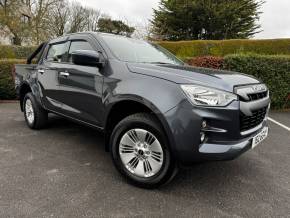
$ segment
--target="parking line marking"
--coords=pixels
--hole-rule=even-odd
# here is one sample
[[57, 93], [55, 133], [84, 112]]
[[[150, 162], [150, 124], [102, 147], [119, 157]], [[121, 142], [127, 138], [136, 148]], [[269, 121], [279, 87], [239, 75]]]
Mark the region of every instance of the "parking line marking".
[[269, 120], [274, 123], [287, 130], [290, 131], [290, 128], [283, 124], [269, 117], [268, 118]]

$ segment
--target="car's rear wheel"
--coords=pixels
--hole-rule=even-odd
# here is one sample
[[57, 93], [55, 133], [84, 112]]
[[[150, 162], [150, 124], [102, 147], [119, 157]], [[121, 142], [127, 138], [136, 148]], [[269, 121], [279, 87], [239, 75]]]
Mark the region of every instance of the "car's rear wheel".
[[165, 134], [154, 116], [147, 114], [134, 114], [121, 121], [115, 128], [111, 137], [111, 144], [112, 146], [111, 151], [113, 160], [116, 167], [122, 175], [123, 175], [132, 183], [140, 187], [147, 188], [155, 188], [167, 182], [172, 179], [176, 172], [176, 166], [175, 161], [171, 154]]
[[26, 123], [31, 129], [40, 129], [44, 127], [47, 123], [48, 118], [48, 114], [41, 106], [36, 100], [32, 93], [27, 93], [24, 98], [23, 103], [24, 115]]

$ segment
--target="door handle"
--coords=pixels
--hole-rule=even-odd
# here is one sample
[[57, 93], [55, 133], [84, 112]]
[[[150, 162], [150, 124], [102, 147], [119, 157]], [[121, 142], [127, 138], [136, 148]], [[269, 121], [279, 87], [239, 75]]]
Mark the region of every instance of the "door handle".
[[71, 75], [67, 72], [60, 72], [60, 76], [65, 77], [69, 77]]
[[45, 73], [45, 70], [41, 69], [40, 70], [39, 68], [38, 73], [43, 74]]

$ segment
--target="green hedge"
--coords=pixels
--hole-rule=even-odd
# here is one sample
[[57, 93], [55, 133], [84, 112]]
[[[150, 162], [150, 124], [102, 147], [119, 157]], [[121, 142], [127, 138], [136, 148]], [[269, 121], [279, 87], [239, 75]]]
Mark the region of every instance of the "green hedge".
[[[256, 55], [228, 55], [222, 59], [218, 58], [218, 63], [223, 63], [223, 69], [235, 71], [247, 74], [252, 75], [260, 79], [270, 87], [272, 103], [272, 108], [279, 109], [290, 108], [290, 101], [286, 99], [290, 93], [290, 56], [278, 56]], [[12, 73], [11, 75], [13, 64], [20, 64], [25, 63], [25, 60], [13, 59], [15, 60], [0, 60], [0, 99], [15, 99], [14, 80], [13, 82]], [[216, 62], [216, 58], [212, 59], [213, 58], [206, 57], [204, 61], [200, 60], [193, 62], [196, 64], [211, 64]]]
[[18, 46], [4, 45], [0, 45], [0, 59], [25, 59], [30, 55], [31, 55], [36, 48], [37, 47], [31, 46]]
[[16, 98], [15, 88], [14, 81], [12, 74], [12, 69], [14, 64], [21, 64], [25, 63], [25, 60], [17, 59], [4, 59], [0, 60], [0, 100], [11, 100]]
[[[248, 53], [252, 53], [264, 55], [290, 55], [290, 39], [272, 39], [270, 40], [206, 40], [184, 41], [171, 42], [165, 41], [157, 42], [162, 46], [169, 50], [174, 54], [178, 56], [183, 59], [188, 57], [207, 56], [220, 56], [222, 57], [231, 54]], [[20, 46], [0, 45], [0, 59], [6, 58], [9, 59], [25, 59], [37, 48], [34, 46]]]
[[290, 108], [289, 96], [290, 94], [290, 56], [274, 56], [252, 55], [229, 55], [224, 58], [224, 68], [230, 70], [252, 75], [258, 78], [268, 85], [270, 90], [272, 103], [271, 105], [273, 109], [279, 109]]
[[230, 54], [251, 53], [259, 54], [264, 55], [290, 55], [290, 39], [274, 39], [272, 40], [205, 40], [187, 41], [169, 42], [163, 41], [158, 43], [182, 59], [190, 57], [205, 56], [220, 56], [222, 57]]
[[[230, 54], [251, 53], [259, 54], [264, 55], [290, 55], [290, 39], [274, 39], [272, 40], [206, 40], [184, 41], [171, 42], [165, 41], [159, 42], [157, 43], [169, 50], [174, 54], [178, 56], [183, 59], [190, 57], [207, 56], [220, 56], [222, 57]], [[25, 59], [37, 48], [34, 46], [20, 46], [0, 45], [0, 59], [6, 58], [9, 59]]]

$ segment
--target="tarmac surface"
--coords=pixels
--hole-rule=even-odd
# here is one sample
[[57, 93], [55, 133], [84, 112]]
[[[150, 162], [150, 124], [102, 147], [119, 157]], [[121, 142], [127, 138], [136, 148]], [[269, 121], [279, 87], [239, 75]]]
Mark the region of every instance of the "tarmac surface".
[[[188, 169], [181, 169], [175, 179], [169, 184], [156, 190], [145, 190], [131, 186], [118, 174], [113, 165], [109, 153], [105, 153], [102, 135], [94, 130], [54, 116], [50, 120], [48, 128], [40, 131], [34, 131], [27, 128], [17, 103], [1, 103], [0, 108], [0, 217], [25, 217], [29, 218], [44, 217], [189, 217], [290, 217], [290, 132], [269, 121], [270, 131], [269, 138], [253, 150], [249, 151], [234, 161], [205, 163], [196, 165]], [[270, 113], [272, 118], [290, 127], [290, 112], [280, 113]]]

